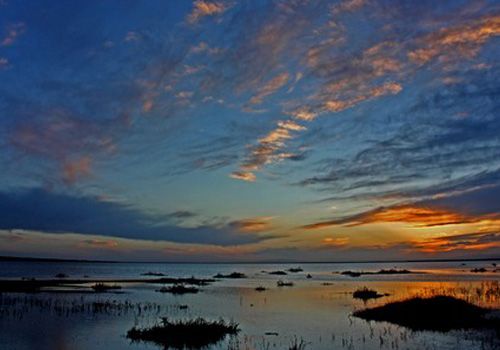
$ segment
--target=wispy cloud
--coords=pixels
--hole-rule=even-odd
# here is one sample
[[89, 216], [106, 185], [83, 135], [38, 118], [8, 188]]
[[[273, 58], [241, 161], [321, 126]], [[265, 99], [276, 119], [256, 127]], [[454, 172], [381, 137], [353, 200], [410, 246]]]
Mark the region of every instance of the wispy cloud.
[[251, 98], [249, 102], [251, 104], [261, 104], [264, 98], [272, 94], [282, 87], [287, 83], [289, 78], [289, 73], [283, 72], [273, 78], [260, 88], [256, 95]]
[[26, 30], [26, 26], [24, 23], [20, 22], [18, 23], [10, 24], [6, 26], [5, 33], [3, 38], [0, 42], [1, 47], [2, 46], [8, 46], [13, 45]]
[[196, 23], [204, 17], [208, 16], [212, 16], [221, 14], [227, 10], [230, 6], [229, 5], [219, 1], [197, 0], [193, 4], [193, 8], [187, 19], [191, 23]]
[[305, 130], [305, 127], [291, 120], [287, 120], [283, 121], [279, 121], [276, 128], [270, 132], [264, 137], [258, 140], [258, 145], [250, 147], [250, 153], [247, 159], [240, 167], [241, 171], [233, 172], [230, 177], [242, 180], [254, 182], [256, 178], [253, 172], [257, 171], [264, 165], [274, 162], [278, 162], [285, 159], [295, 157], [297, 154], [284, 152], [282, 150], [285, 146], [285, 142], [292, 137], [292, 133]]
[[431, 60], [439, 60], [442, 62], [464, 58], [472, 58], [476, 56], [482, 46], [491, 38], [500, 35], [500, 16], [494, 15], [490, 15], [479, 19], [475, 19], [454, 27], [448, 28], [444, 28], [438, 31], [425, 36], [417, 40], [417, 44], [419, 47], [409, 52], [408, 57], [414, 62], [418, 64], [423, 64], [427, 63]]
[[357, 226], [375, 223], [408, 223], [420, 227], [427, 227], [459, 224], [470, 223], [478, 220], [455, 213], [444, 210], [406, 205], [407, 206], [398, 206], [386, 208], [381, 208], [377, 209], [357, 215], [337, 220], [320, 222], [304, 226], [305, 229], [320, 229], [338, 225]]

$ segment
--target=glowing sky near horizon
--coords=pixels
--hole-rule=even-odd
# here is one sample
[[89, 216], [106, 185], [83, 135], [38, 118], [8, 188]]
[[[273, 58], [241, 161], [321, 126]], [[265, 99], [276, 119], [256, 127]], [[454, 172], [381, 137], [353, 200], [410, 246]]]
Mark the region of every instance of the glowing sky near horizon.
[[20, 2], [4, 0], [0, 2], [0, 255], [101, 259], [192, 261], [347, 260], [499, 257], [500, 253], [500, 82], [499, 62], [500, 7], [497, 1], [400, 1], [354, 0], [332, 1], [130, 1], [46, 1]]

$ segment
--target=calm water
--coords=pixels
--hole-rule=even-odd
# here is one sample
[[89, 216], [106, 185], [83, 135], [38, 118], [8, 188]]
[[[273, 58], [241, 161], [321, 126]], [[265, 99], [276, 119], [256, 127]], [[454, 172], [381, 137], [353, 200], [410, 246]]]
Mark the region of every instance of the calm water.
[[[139, 278], [141, 274], [150, 271], [161, 272], [171, 277], [211, 277], [217, 273], [243, 272], [247, 275], [246, 279], [222, 280], [205, 287], [198, 294], [177, 296], [155, 292], [158, 286], [140, 283], [124, 285], [120, 293], [91, 294], [71, 293], [3, 294], [1, 298], [0, 329], [0, 349], [54, 349], [58, 350], [101, 349], [161, 349], [157, 346], [144, 343], [131, 343], [125, 337], [126, 331], [135, 325], [146, 326], [154, 324], [163, 315], [173, 319], [199, 317], [233, 320], [240, 324], [241, 332], [237, 338], [228, 338], [210, 349], [288, 349], [294, 338], [305, 340], [308, 349], [471, 349], [494, 348], [500, 345], [491, 335], [459, 331], [446, 333], [424, 332], [412, 332], [404, 328], [386, 323], [370, 323], [350, 316], [354, 310], [377, 305], [415, 295], [452, 294], [488, 307], [500, 307], [498, 297], [494, 295], [486, 296], [476, 291], [499, 284], [500, 276], [489, 262], [330, 264], [149, 264], [127, 263], [40, 263], [17, 262], [13, 263], [0, 263], [0, 278], [15, 278], [26, 277], [49, 278], [61, 272], [75, 278]], [[407, 269], [422, 273], [406, 275], [372, 275], [353, 278], [335, 273], [346, 270], [361, 271], [375, 271], [389, 268]], [[391, 295], [366, 303], [352, 299], [351, 293], [363, 285]], [[129, 307], [118, 307], [111, 312], [97, 313], [89, 309], [79, 310], [78, 305], [89, 305], [94, 301], [109, 302]], [[305, 271], [284, 276], [273, 276], [262, 271], [286, 270], [299, 265]], [[294, 281], [294, 287], [278, 288], [275, 282], [280, 279]], [[487, 267], [488, 273], [470, 273], [471, 268]], [[264, 292], [256, 292], [254, 288], [261, 285], [270, 289]], [[180, 309], [178, 305], [188, 305], [188, 309]], [[307, 279], [306, 274], [311, 274], [313, 278]]]

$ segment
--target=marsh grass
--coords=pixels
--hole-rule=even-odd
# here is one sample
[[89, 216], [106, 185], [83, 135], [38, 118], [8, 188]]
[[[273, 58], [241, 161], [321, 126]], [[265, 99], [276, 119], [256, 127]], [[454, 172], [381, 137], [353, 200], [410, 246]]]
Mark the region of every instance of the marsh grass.
[[198, 318], [191, 320], [187, 320], [171, 321], [167, 318], [162, 318], [161, 323], [149, 328], [140, 328], [134, 327], [127, 332], [127, 337], [133, 341], [139, 341], [152, 342], [167, 348], [181, 349], [188, 348], [200, 348], [217, 343], [222, 340], [228, 335], [236, 335], [239, 331], [239, 325], [233, 322], [227, 322], [223, 320], [213, 321], [209, 321], [202, 318]]
[[352, 277], [359, 277], [363, 275], [390, 275], [405, 274], [409, 274], [416, 273], [416, 272], [405, 269], [397, 270], [399, 269], [382, 269], [380, 270], [375, 272], [365, 271], [349, 271], [351, 270], [341, 272], [340, 274], [342, 275], [346, 275]]
[[267, 273], [270, 275], [286, 275], [288, 274], [284, 271], [278, 270], [279, 271], [273, 271]]
[[306, 347], [307, 343], [302, 339], [298, 340], [297, 337], [294, 337], [294, 339], [292, 343], [289, 348], [289, 350], [302, 350], [306, 349]]
[[199, 292], [199, 288], [187, 286], [180, 284], [176, 285], [175, 285], [167, 287], [163, 287], [155, 291], [163, 293], [169, 293], [178, 295], [187, 294], [194, 294]]
[[224, 274], [219, 273], [214, 276], [214, 278], [225, 278], [234, 279], [247, 278], [247, 277], [244, 273], [236, 272], [232, 272], [232, 273], [224, 275]]
[[367, 287], [363, 287], [363, 288], [357, 290], [353, 292], [353, 298], [358, 299], [366, 300], [380, 298], [384, 296], [386, 296], [386, 294], [381, 294], [376, 291], [377, 290], [368, 289]]
[[290, 281], [286, 281], [280, 280], [278, 281], [277, 282], [277, 286], [280, 287], [290, 287], [294, 286], [294, 283]]
[[90, 287], [96, 292], [106, 292], [112, 290], [120, 290], [122, 287], [120, 285], [112, 284], [98, 283], [96, 283]]
[[353, 315], [360, 318], [371, 321], [385, 321], [406, 327], [412, 330], [427, 330], [444, 332], [454, 329], [500, 328], [500, 320], [485, 317], [490, 310], [450, 296], [433, 296], [435, 297], [425, 298], [416, 297], [401, 301], [393, 302], [378, 307], [356, 311]]

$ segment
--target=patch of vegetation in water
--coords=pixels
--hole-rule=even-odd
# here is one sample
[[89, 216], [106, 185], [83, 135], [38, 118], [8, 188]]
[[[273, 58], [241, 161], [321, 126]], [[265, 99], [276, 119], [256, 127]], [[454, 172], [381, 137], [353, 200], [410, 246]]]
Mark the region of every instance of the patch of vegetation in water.
[[358, 299], [366, 300], [380, 298], [387, 295], [388, 294], [381, 294], [374, 290], [364, 287], [353, 292], [353, 298]]
[[113, 284], [113, 285], [102, 283], [96, 283], [90, 287], [96, 292], [105, 292], [111, 290], [120, 290], [122, 287], [119, 285]]
[[193, 287], [185, 286], [181, 284], [177, 285], [175, 285], [167, 287], [163, 287], [155, 291], [163, 293], [169, 293], [178, 295], [187, 294], [194, 294], [199, 292], [199, 288]]
[[227, 278], [234, 279], [247, 278], [247, 276], [243, 273], [237, 272], [233, 272], [229, 274], [223, 274], [219, 273], [214, 276], [214, 278]]
[[193, 320], [187, 320], [171, 321], [167, 318], [162, 318], [161, 323], [149, 328], [140, 328], [134, 327], [127, 332], [127, 337], [133, 341], [139, 341], [152, 342], [165, 347], [165, 348], [184, 349], [202, 348], [217, 343], [222, 340], [228, 335], [236, 335], [239, 331], [239, 327], [237, 323], [222, 320], [214, 321], [209, 321], [202, 318], [198, 318]]
[[444, 332], [455, 329], [488, 328], [493, 328], [500, 329], [500, 319], [496, 318], [485, 317], [491, 310], [480, 307], [463, 300], [448, 296], [435, 296], [430, 298], [422, 298], [418, 297], [391, 303], [381, 306], [357, 311], [353, 313], [354, 316], [371, 321], [384, 321], [396, 324], [414, 330], [427, 330]]

